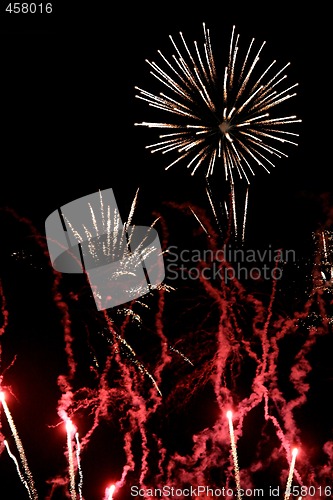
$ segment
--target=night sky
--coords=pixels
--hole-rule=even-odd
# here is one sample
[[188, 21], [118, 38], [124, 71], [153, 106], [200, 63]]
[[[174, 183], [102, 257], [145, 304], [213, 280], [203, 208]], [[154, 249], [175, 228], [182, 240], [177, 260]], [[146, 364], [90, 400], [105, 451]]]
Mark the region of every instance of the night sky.
[[[281, 443], [271, 428], [262, 441], [259, 429], [264, 422], [262, 403], [247, 414], [244, 399], [249, 397], [255, 370], [245, 347], [250, 344], [260, 359], [261, 334], [251, 330], [253, 318], [267, 318], [267, 312], [273, 310], [270, 337], [288, 329], [288, 335], [280, 342], [277, 358], [278, 387], [286, 402], [297, 400], [298, 390], [307, 398], [295, 411], [296, 427], [289, 426], [284, 404], [275, 392], [274, 410], [287, 440], [296, 428], [294, 439], [302, 448], [300, 471], [306, 485], [327, 486], [333, 470], [332, 426], [327, 408], [333, 377], [330, 355], [333, 344], [330, 318], [331, 292], [311, 295], [314, 262], [322, 266], [323, 256], [314, 234], [332, 231], [332, 193], [329, 49], [331, 45], [329, 19], [322, 2], [310, 7], [289, 2], [257, 3], [186, 2], [98, 5], [65, 6], [55, 1], [52, 14], [8, 14], [2, 1], [0, 20], [1, 60], [1, 147], [0, 222], [1, 231], [0, 268], [1, 299], [0, 374], [7, 402], [20, 435], [40, 499], [68, 499], [68, 485], [56, 487], [51, 497], [51, 484], [67, 482], [66, 431], [58, 412], [63, 394], [73, 399], [68, 409], [81, 437], [86, 435], [100, 410], [98, 425], [82, 453], [83, 499], [102, 500], [107, 486], [120, 480], [128, 460], [124, 444], [130, 435], [135, 470], [130, 470], [114, 499], [130, 500], [130, 486], [139, 484], [140, 468], [148, 448], [146, 484], [155, 485], [161, 449], [165, 448], [165, 466], [174, 482], [163, 479], [164, 483], [181, 487], [203, 474], [208, 484], [223, 485], [233, 481], [232, 462], [221, 418], [216, 388], [218, 367], [225, 367], [220, 375], [223, 398], [242, 408], [244, 434], [239, 440], [239, 461], [244, 483], [259, 486], [275, 486], [282, 470], [283, 484], [288, 465], [282, 451], [273, 466], [266, 456], [276, 457]], [[283, 108], [300, 118], [298, 145], [284, 148], [289, 157], [278, 159], [270, 174], [257, 167], [250, 187], [246, 236], [246, 249], [294, 249], [296, 257], [286, 269], [271, 307], [272, 282], [246, 281], [217, 299], [211, 290], [193, 281], [164, 279], [167, 286], [176, 286], [176, 291], [161, 291], [143, 298], [146, 308], [134, 303], [131, 307], [141, 320], [125, 315], [123, 308], [98, 312], [84, 276], [57, 275], [51, 267], [45, 240], [45, 221], [50, 213], [68, 202], [97, 191], [112, 188], [124, 221], [138, 187], [139, 193], [133, 223], [148, 226], [160, 215], [163, 223], [156, 225], [165, 251], [170, 244], [180, 249], [206, 248], [206, 236], [189, 210], [190, 206], [218, 235], [218, 228], [206, 195], [205, 171], [190, 176], [184, 161], [165, 172], [165, 155], [152, 154], [144, 147], [156, 139], [153, 131], [133, 125], [146, 119], [148, 107], [136, 98], [135, 86], [161, 92], [144, 59], [157, 60], [157, 49], [167, 56], [173, 53], [169, 38], [182, 32], [186, 41], [202, 40], [202, 22], [211, 30], [214, 57], [227, 55], [232, 26], [236, 25], [242, 43], [266, 41], [262, 59], [269, 63], [276, 58], [279, 68], [289, 62], [288, 84], [299, 83], [296, 96]], [[0, 443], [0, 477], [4, 500], [23, 500], [29, 497], [6, 450]], [[176, 474], [190, 456], [194, 460], [193, 436], [201, 436], [207, 434], [206, 456], [211, 445], [212, 459]], [[69, 376], [68, 352], [65, 348], [65, 329], [69, 327], [76, 370], [69, 392], [59, 383], [59, 376]], [[159, 372], [157, 360], [162, 360], [161, 391], [162, 403], [151, 385], [151, 379], [139, 370], [137, 360], [151, 373]], [[225, 198], [226, 186], [220, 171], [210, 180], [217, 206]], [[98, 390], [110, 355], [111, 363], [105, 379], [108, 395], [107, 409], [101, 410], [102, 395]], [[227, 339], [220, 356], [214, 356], [215, 333], [221, 325]], [[0, 430], [18, 456], [3, 410]], [[122, 336], [138, 355], [135, 359], [117, 340]], [[221, 461], [216, 462], [218, 443], [211, 436], [220, 429]], [[223, 349], [230, 349], [236, 354], [223, 365]], [[235, 317], [224, 317], [230, 299]], [[293, 378], [297, 369], [306, 373], [305, 380]], [[330, 459], [323, 449], [328, 441], [331, 445]], [[225, 232], [217, 237], [217, 245], [223, 246]], [[108, 332], [107, 316], [115, 329]], [[182, 354], [164, 348], [168, 345], [178, 349]], [[315, 340], [307, 345], [309, 331]], [[184, 356], [194, 360], [194, 369]], [[208, 371], [215, 362], [217, 371]]]

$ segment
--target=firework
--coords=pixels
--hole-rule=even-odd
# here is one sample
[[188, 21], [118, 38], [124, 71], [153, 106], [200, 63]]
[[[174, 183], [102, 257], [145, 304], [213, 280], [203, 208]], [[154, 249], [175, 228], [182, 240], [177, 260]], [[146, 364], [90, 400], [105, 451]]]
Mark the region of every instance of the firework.
[[159, 51], [160, 63], [147, 61], [153, 76], [168, 94], [162, 92], [158, 94], [136, 87], [137, 97], [167, 116], [172, 117], [170, 121], [136, 123], [135, 125], [158, 129], [164, 132], [159, 137], [159, 141], [146, 147], [153, 153], [172, 154], [176, 157], [164, 168], [168, 169], [184, 159], [193, 176], [202, 166], [208, 176], [212, 175], [217, 163], [222, 163], [226, 180], [233, 184], [236, 177], [250, 183], [250, 177], [255, 174], [251, 164], [256, 164], [268, 172], [275, 166], [275, 159], [288, 156], [279, 146], [296, 145], [297, 133], [288, 129], [300, 120], [294, 115], [274, 114], [275, 108], [296, 95], [295, 90], [298, 84], [285, 86], [287, 64], [277, 69], [275, 60], [261, 70], [257, 67], [265, 42], [256, 50], [253, 38], [242, 60], [240, 54], [239, 35], [232, 29], [228, 61], [225, 67], [223, 78], [219, 77], [213, 54], [210, 30], [203, 23], [204, 41], [201, 47], [195, 41], [193, 50], [187, 45], [182, 32], [178, 43], [170, 36], [171, 43], [176, 53], [169, 59]]
[[69, 489], [72, 500], [76, 500], [76, 489], [75, 476], [74, 457], [73, 444], [72, 440], [75, 433], [75, 428], [71, 420], [67, 419], [66, 423], [67, 443], [68, 460], [69, 468], [68, 473], [69, 471]]
[[127, 222], [123, 225], [112, 189], [108, 189], [75, 200], [53, 212], [46, 220], [46, 231], [50, 256], [54, 267], [59, 271], [67, 273], [81, 273], [85, 272], [89, 280], [98, 310], [111, 308], [131, 301], [146, 294], [160, 285], [164, 277], [164, 271], [158, 235], [153, 226], [156, 222], [147, 228], [142, 226], [132, 226], [131, 224], [137, 200], [138, 191], [135, 196], [132, 204]]
[[333, 287], [333, 232], [326, 229], [322, 229], [313, 234], [313, 237], [316, 248], [315, 253], [315, 270], [313, 278], [315, 290], [321, 290], [327, 293], [332, 293]]
[[115, 491], [116, 487], [114, 484], [112, 485], [106, 489], [105, 496], [105, 500], [113, 500], [113, 495]]
[[81, 451], [80, 446], [79, 436], [78, 432], [75, 433], [76, 449], [76, 459], [79, 477], [78, 489], [79, 495], [79, 499], [82, 500], [82, 496], [83, 478], [83, 474], [81, 466], [80, 451]]
[[240, 479], [239, 470], [238, 459], [236, 443], [232, 419], [233, 417], [232, 411], [228, 410], [226, 415], [228, 419], [229, 427], [230, 438], [231, 444], [231, 448], [234, 466], [235, 479], [237, 492], [237, 496], [238, 500], [241, 500], [242, 497], [240, 491], [241, 490]]
[[238, 239], [235, 181], [245, 181], [247, 187], [244, 204], [243, 227], [241, 237], [244, 244], [250, 180], [256, 174], [253, 164], [269, 173], [276, 164], [276, 160], [289, 156], [283, 151], [285, 146], [296, 146], [299, 134], [293, 130], [294, 125], [302, 121], [295, 115], [276, 113], [276, 108], [295, 96], [297, 84], [286, 86], [286, 73], [289, 63], [276, 69], [277, 64], [275, 60], [260, 69], [259, 61], [265, 42], [255, 49], [256, 41], [252, 39], [246, 51], [242, 54], [239, 42], [240, 37], [233, 26], [230, 42], [229, 53], [223, 76], [219, 75], [218, 66], [215, 62], [212, 48], [210, 30], [203, 24], [204, 41], [201, 47], [195, 40], [193, 49], [189, 47], [181, 31], [178, 44], [170, 35], [171, 44], [176, 52], [170, 59], [159, 50], [160, 63], [147, 60], [152, 75], [165, 91], [156, 94], [136, 86], [137, 98], [144, 101], [167, 117], [172, 117], [168, 121], [136, 122], [136, 126], [152, 128], [162, 131], [157, 142], [145, 147], [152, 152], [166, 154], [174, 158], [165, 166], [166, 170], [183, 161], [193, 175], [203, 168], [207, 179], [214, 173], [216, 165], [220, 165], [223, 170], [226, 183], [229, 188], [230, 215], [233, 221], [235, 238]]
[[[189, 287], [175, 283], [174, 293], [166, 294], [166, 288], [157, 290], [138, 321], [134, 316], [139, 304], [129, 304], [108, 314], [93, 307], [76, 308], [81, 296], [81, 289], [73, 291], [65, 279], [59, 287], [59, 275], [55, 274], [50, 297], [60, 309], [59, 332], [66, 342], [58, 349], [68, 358], [64, 373], [60, 373], [55, 391], [61, 388], [61, 397], [56, 409], [51, 402], [51, 411], [58, 412], [61, 426], [65, 420], [70, 440], [65, 451], [67, 461], [63, 470], [47, 481], [53, 487], [42, 498], [52, 499], [56, 488], [61, 488], [64, 495], [93, 496], [97, 484], [105, 484], [105, 478], [88, 465], [94, 458], [94, 439], [109, 431], [110, 440], [105, 439], [105, 450], [98, 448], [98, 456], [120, 480], [116, 484], [116, 490], [105, 493], [121, 500], [128, 498], [128, 487], [134, 484], [143, 489], [158, 489], [165, 483], [181, 490], [189, 484], [206, 484], [217, 489], [222, 483], [239, 497], [242, 489], [256, 487], [271, 474], [282, 492], [288, 473], [285, 457], [290, 455], [290, 443], [297, 442], [302, 430], [304, 410], [310, 399], [309, 386], [316, 388], [315, 381], [309, 374], [319, 369], [310, 361], [319, 343], [329, 343], [328, 324], [319, 324], [305, 329], [301, 320], [307, 319], [312, 308], [319, 305], [323, 317], [325, 312], [325, 294], [309, 294], [307, 301], [289, 315], [279, 309], [280, 289], [276, 280], [267, 283], [265, 298], [251, 292], [252, 281], [243, 282], [235, 275], [224, 280], [224, 271], [233, 268], [233, 254], [228, 245], [221, 247], [211, 220], [200, 206], [172, 203], [164, 204], [162, 214], [153, 214], [161, 223], [164, 248], [168, 247], [168, 235], [172, 233], [172, 224], [180, 220], [175, 213], [196, 222], [194, 232], [205, 253], [204, 258], [188, 262], [189, 268], [196, 266], [197, 278]], [[322, 445], [323, 463], [310, 465], [311, 455], [301, 454], [291, 476], [299, 485], [312, 484], [317, 488], [331, 478], [333, 450], [329, 428]], [[318, 266], [330, 258], [329, 234], [319, 237]], [[7, 302], [2, 298], [5, 336], [9, 331], [11, 315], [5, 313], [12, 303], [9, 295]], [[83, 486], [80, 459], [80, 449], [85, 453], [89, 479]], [[79, 440], [68, 420], [80, 422], [85, 432]], [[214, 279], [206, 279], [208, 266], [217, 265], [221, 266]], [[269, 260], [276, 266], [281, 264], [274, 250], [268, 250]], [[281, 365], [292, 389], [287, 394], [281, 375]], [[237, 404], [237, 426], [233, 426], [236, 415], [225, 411]], [[189, 408], [192, 416], [183, 425], [177, 416], [188, 415]], [[201, 399], [202, 394], [209, 394], [209, 411]], [[262, 252], [257, 262], [252, 261], [257, 267], [264, 257]], [[197, 223], [207, 231], [197, 232]], [[204, 415], [206, 422], [195, 421]], [[58, 452], [61, 457], [64, 450], [60, 445]], [[7, 289], [9, 283], [5, 280], [3, 290]], [[179, 443], [184, 436], [187, 443]], [[41, 479], [38, 488], [44, 488]], [[99, 212], [94, 211], [97, 222]], [[241, 472], [238, 457], [242, 460]], [[78, 474], [76, 485], [74, 472]]]
[[[109, 313], [80, 305], [86, 290], [75, 289], [65, 280], [51, 270], [52, 292], [48, 298], [58, 306], [55, 324], [58, 338], [64, 339], [57, 351], [65, 361], [56, 384], [51, 380], [55, 392], [62, 391], [57, 408], [51, 401], [51, 412], [58, 413], [61, 425], [69, 418], [86, 430], [80, 439], [69, 426], [71, 452], [65, 451], [67, 461], [62, 472], [47, 480], [53, 489], [42, 495], [42, 479], [38, 484], [41, 497], [51, 499], [56, 487], [73, 496], [91, 498], [102, 497], [105, 491], [95, 492], [99, 484], [105, 484], [106, 478], [119, 477], [114, 495], [121, 500], [128, 498], [128, 486], [136, 484], [141, 488], [159, 489], [164, 483], [180, 489], [189, 484], [208, 484], [213, 489], [222, 484], [233, 490], [235, 498], [244, 489], [256, 486], [270, 480], [284, 490], [288, 473], [285, 456], [290, 457], [290, 444], [300, 440], [311, 396], [319, 388], [315, 381], [319, 365], [312, 362], [319, 349], [330, 345], [330, 323], [321, 321], [327, 314], [327, 294], [313, 284], [313, 292], [307, 295], [306, 302], [289, 311], [280, 310], [282, 284], [276, 279], [264, 282], [265, 296], [252, 291], [261, 290], [260, 283], [225, 274], [236, 263], [231, 247], [222, 245], [215, 231], [213, 222], [202, 207], [171, 202], [163, 204], [163, 213], [154, 213], [153, 220], [160, 221], [164, 248], [168, 248], [168, 238], [174, 223], [183, 222], [182, 229], [193, 233], [193, 247], [206, 252], [192, 261], [188, 250], [183, 263], [197, 272], [195, 281], [171, 281], [173, 293], [166, 294], [166, 288], [156, 289], [156, 294], [147, 296], [146, 305], [139, 321], [135, 314], [142, 307], [137, 301]], [[322, 453], [319, 466], [311, 452], [301, 454], [291, 476], [299, 485], [310, 484], [318, 488], [332, 477], [332, 445], [330, 424], [328, 419], [329, 430], [324, 430], [324, 438], [317, 441]], [[18, 334], [10, 328], [14, 302], [3, 297], [9, 282], [4, 278], [1, 296], [3, 323], [2, 343]], [[331, 233], [320, 231], [317, 236], [317, 270], [332, 259]], [[89, 470], [89, 459], [94, 460], [94, 443], [104, 433], [109, 433], [105, 451], [98, 449], [97, 455], [104, 465], [95, 473], [93, 464]], [[265, 252], [274, 268], [282, 265], [282, 260], [270, 246], [268, 251], [257, 254], [252, 262], [254, 267], [264, 263]], [[88, 480], [83, 486], [80, 471], [80, 449], [85, 453]], [[26, 297], [33, 303], [24, 321], [35, 319], [33, 297]], [[309, 312], [316, 308], [321, 315], [315, 324]], [[240, 249], [236, 258], [246, 260], [246, 251]], [[225, 410], [237, 406], [237, 414], [228, 413], [226, 419]], [[323, 375], [319, 385], [328, 388]], [[68, 492], [69, 468], [72, 491]], [[219, 270], [211, 280], [209, 271]], [[318, 430], [314, 425], [311, 434], [314, 438]], [[2, 370], [1, 383], [6, 376], [6, 370]], [[36, 237], [36, 246], [45, 243]], [[325, 371], [331, 365], [323, 360]], [[35, 339], [31, 337], [31, 346], [35, 349]], [[207, 420], [199, 423], [202, 413]], [[70, 456], [75, 464], [68, 467]], [[49, 317], [42, 326], [44, 333]], [[16, 362], [9, 371], [15, 372]], [[75, 486], [74, 469], [78, 476]], [[232, 426], [237, 415], [237, 426]], [[100, 212], [94, 211], [97, 220]]]

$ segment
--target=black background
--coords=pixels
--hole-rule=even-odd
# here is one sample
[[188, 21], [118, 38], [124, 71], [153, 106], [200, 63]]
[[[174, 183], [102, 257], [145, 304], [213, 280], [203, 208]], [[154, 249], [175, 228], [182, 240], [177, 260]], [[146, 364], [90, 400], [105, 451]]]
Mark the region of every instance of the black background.
[[[288, 83], [299, 83], [298, 96], [290, 104], [292, 113], [297, 113], [301, 120], [299, 147], [288, 149], [289, 159], [280, 161], [270, 176], [257, 169], [253, 185], [251, 215], [257, 232], [270, 231], [270, 239], [276, 233], [287, 232], [291, 237], [310, 222], [311, 228], [317, 225], [315, 196], [330, 190], [329, 87], [329, 20], [323, 8], [309, 9], [300, 4], [279, 3], [269, 7], [259, 3], [214, 5], [209, 3], [200, 8], [181, 3], [116, 6], [112, 9], [84, 4], [79, 7], [65, 7], [55, 2], [52, 15], [26, 18], [2, 12], [1, 24], [2, 50], [2, 167], [7, 180], [1, 183], [2, 204], [9, 204], [42, 221], [55, 206], [93, 190], [111, 186], [122, 191], [118, 199], [132, 194], [140, 185], [146, 197], [153, 195], [156, 201], [172, 195], [180, 199], [200, 197], [202, 182], [187, 175], [186, 168], [176, 167], [165, 173], [163, 159], [148, 153], [144, 148], [152, 139], [146, 131], [133, 126], [134, 122], [145, 120], [145, 107], [135, 99], [135, 85], [151, 89], [152, 82], [145, 59], [155, 60], [158, 48], [167, 54], [172, 49], [168, 36], [183, 31], [186, 40], [201, 39], [204, 21], [216, 38], [216, 49], [229, 42], [232, 27], [234, 23], [245, 44], [254, 36], [258, 42], [266, 41], [264, 52], [268, 61], [276, 59], [281, 67], [289, 61]], [[269, 212], [271, 224], [265, 224]]]

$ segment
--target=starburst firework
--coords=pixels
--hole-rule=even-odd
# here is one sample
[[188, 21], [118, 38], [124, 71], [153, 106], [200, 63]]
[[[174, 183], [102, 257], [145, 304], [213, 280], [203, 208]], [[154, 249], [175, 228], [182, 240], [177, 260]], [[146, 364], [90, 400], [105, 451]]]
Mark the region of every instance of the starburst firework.
[[204, 42], [201, 48], [195, 40], [192, 52], [180, 31], [181, 49], [170, 35], [171, 42], [176, 52], [170, 60], [158, 51], [161, 60], [160, 64], [146, 60], [151, 69], [151, 73], [167, 91], [168, 95], [163, 92], [157, 94], [135, 87], [138, 92], [136, 97], [145, 101], [152, 107], [172, 116], [175, 121], [165, 122], [141, 122], [134, 125], [160, 129], [166, 131], [159, 136], [159, 141], [146, 147], [152, 152], [170, 153], [176, 156], [165, 168], [168, 169], [182, 160], [186, 161], [192, 175], [201, 167], [205, 169], [207, 177], [213, 174], [217, 162], [222, 163], [226, 180], [233, 184], [236, 176], [250, 183], [249, 177], [255, 174], [251, 163], [257, 164], [268, 172], [274, 166], [274, 159], [288, 156], [280, 149], [280, 145], [298, 145], [295, 141], [299, 134], [284, 129], [301, 121], [294, 115], [278, 116], [272, 115], [276, 107], [296, 95], [295, 90], [297, 83], [286, 87], [282, 86], [287, 78], [285, 71], [290, 63], [277, 70], [275, 60], [260, 71], [257, 67], [265, 42], [255, 50], [255, 39], [251, 41], [244, 58], [240, 55], [239, 38], [233, 26], [230, 44], [228, 62], [224, 70], [223, 78], [219, 77], [213, 54], [209, 29], [203, 24]]

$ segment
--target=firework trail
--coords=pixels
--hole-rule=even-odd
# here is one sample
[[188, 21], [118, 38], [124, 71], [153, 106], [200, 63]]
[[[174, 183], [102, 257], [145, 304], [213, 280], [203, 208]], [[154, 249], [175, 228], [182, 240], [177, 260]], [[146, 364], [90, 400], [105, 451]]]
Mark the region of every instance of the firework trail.
[[24, 485], [28, 492], [29, 498], [32, 499], [32, 498], [29, 486], [22, 473], [21, 472], [18, 462], [16, 458], [12, 453], [10, 450], [7, 440], [4, 440], [4, 444], [10, 457], [13, 461], [15, 465], [18, 475], [23, 485]]
[[68, 467], [69, 477], [69, 487], [70, 495], [72, 500], [77, 500], [76, 493], [75, 470], [74, 458], [73, 443], [73, 436], [75, 433], [75, 428], [71, 420], [67, 419], [66, 423], [67, 443], [68, 461], [69, 469]]
[[298, 453], [298, 449], [296, 448], [295, 447], [292, 451], [292, 458], [291, 460], [289, 472], [286, 486], [286, 490], [284, 498], [284, 500], [289, 500], [291, 494], [291, 490], [292, 482], [294, 471], [296, 460], [297, 455]]
[[[312, 383], [311, 371], [317, 369], [311, 361], [318, 345], [329, 341], [330, 323], [311, 324], [311, 312], [315, 308], [324, 318], [327, 304], [321, 289], [307, 295], [307, 301], [289, 314], [277, 308], [283, 292], [275, 279], [265, 285], [266, 295], [252, 292], [259, 289], [261, 284], [239, 279], [230, 273], [235, 263], [228, 260], [228, 254], [224, 253], [213, 223], [202, 208], [192, 205], [193, 212], [188, 209], [188, 202], [181, 205], [170, 203], [164, 205], [166, 214], [158, 214], [163, 234], [163, 245], [166, 249], [173, 222], [192, 217], [194, 212], [203, 225], [194, 231], [202, 248], [211, 250], [212, 258], [196, 262], [198, 271], [218, 263], [220, 272], [214, 280], [206, 279], [199, 273], [197, 282], [173, 283], [174, 294], [167, 294], [165, 289], [157, 290], [140, 322], [133, 320], [138, 303], [127, 305], [121, 313], [97, 313], [85, 307], [75, 343], [71, 328], [71, 320], [78, 300], [72, 291], [62, 299], [66, 306], [65, 323], [69, 336], [65, 345], [69, 376], [63, 378], [62, 393], [57, 414], [70, 420], [83, 419], [87, 431], [74, 449], [71, 436], [73, 465], [75, 451], [80, 480], [80, 449], [88, 454], [95, 431], [104, 427], [101, 422], [111, 422], [121, 441], [117, 488], [117, 499], [126, 498], [126, 485], [136, 483], [143, 487], [156, 487], [167, 482], [178, 487], [188, 484], [224, 484], [231, 487], [240, 480], [243, 488], [256, 485], [258, 471], [264, 474], [275, 466], [274, 474], [285, 488], [288, 471], [285, 467], [285, 457], [291, 457], [290, 444], [299, 441], [302, 429], [299, 412], [307, 408]], [[311, 466], [301, 455], [292, 476], [301, 484], [322, 484], [331, 479], [333, 448], [330, 433], [321, 445], [325, 463]], [[237, 459], [234, 469], [230, 463], [230, 419], [225, 419], [226, 409], [237, 407], [237, 428], [232, 427]], [[86, 385], [79, 376], [82, 372], [80, 350], [86, 350], [91, 360]], [[159, 395], [147, 374], [142, 372], [135, 360], [142, 361], [148, 372], [152, 373], [163, 397]], [[323, 260], [331, 256], [326, 232], [326, 257], [322, 235], [318, 240]], [[209, 410], [199, 403], [200, 395], [209, 393]], [[67, 488], [68, 479], [57, 476], [57, 487]], [[184, 428], [177, 418], [183, 412], [189, 417]], [[196, 420], [201, 413], [208, 419], [200, 425]], [[281, 371], [291, 389], [285, 394], [285, 382], [281, 377]], [[184, 434], [191, 445], [179, 444]], [[96, 338], [104, 348], [94, 350]], [[154, 345], [142, 339], [148, 333]], [[241, 470], [235, 468], [238, 458], [242, 460]], [[104, 205], [104, 220], [107, 225], [107, 209]], [[251, 421], [254, 415], [257, 420], [255, 427]], [[243, 461], [243, 453], [252, 455]], [[59, 306], [59, 296], [55, 295], [55, 302]], [[173, 443], [170, 435], [178, 436]], [[176, 317], [175, 309], [183, 314]], [[135, 342], [135, 349], [131, 347], [131, 341]], [[75, 491], [75, 478], [71, 484]], [[280, 267], [280, 260], [273, 264]]]
[[[221, 226], [220, 217], [218, 217], [214, 202], [213, 201], [213, 197], [211, 187], [207, 178], [206, 183], [207, 183], [206, 190], [206, 194], [208, 198], [211, 209], [214, 216], [215, 221], [218, 229], [221, 235], [223, 234], [222, 228]], [[227, 219], [228, 217], [228, 212], [226, 209]]]
[[[5, 332], [6, 328], [8, 324], [8, 312], [6, 306], [6, 301], [3, 290], [1, 280], [0, 281], [0, 290], [1, 310], [0, 308], [2, 320], [2, 324], [0, 328], [0, 338]], [[2, 356], [2, 345], [0, 341], [0, 368], [1, 370]]]
[[240, 492], [241, 487], [240, 482], [239, 468], [238, 461], [237, 448], [236, 444], [234, 431], [232, 417], [233, 419], [233, 415], [230, 409], [227, 413], [227, 415], [229, 426], [230, 439], [231, 443], [231, 448], [233, 460], [235, 477], [236, 486], [237, 492], [237, 496], [238, 500], [241, 500], [242, 496]]
[[181, 352], [173, 346], [169, 346], [170, 351], [177, 353], [178, 355], [182, 357], [182, 359], [188, 363], [192, 366], [194, 366], [190, 359], [187, 357]]
[[[30, 497], [34, 500], [38, 500], [38, 495], [35, 487], [33, 478], [30, 470], [28, 464], [22, 442], [18, 434], [14, 421], [7, 404], [5, 400], [5, 394], [1, 390], [0, 395], [0, 399], [3, 408], [10, 428], [15, 441], [16, 446], [20, 456], [21, 462], [24, 472], [25, 476], [25, 480], [23, 482], [24, 485], [29, 488], [29, 493]], [[21, 474], [19, 474], [19, 475], [21, 479]]]
[[[71, 318], [68, 305], [61, 291], [61, 287], [62, 275], [53, 269], [50, 262], [47, 244], [45, 240], [45, 236], [39, 232], [30, 219], [22, 217], [9, 207], [1, 210], [5, 214], [9, 215], [11, 220], [28, 230], [29, 234], [29, 238], [32, 238], [36, 245], [36, 247], [45, 259], [45, 264], [52, 277], [52, 282], [51, 289], [53, 300], [61, 315], [61, 323], [64, 341], [64, 349], [66, 356], [68, 371], [67, 375], [59, 374], [57, 381], [60, 390], [62, 394], [58, 403], [58, 413], [61, 418], [67, 415], [67, 411], [73, 404], [73, 400], [74, 392], [71, 383], [75, 377], [77, 364], [73, 349], [73, 344], [74, 338], [72, 334], [71, 322]], [[66, 481], [59, 477], [54, 480], [54, 484], [51, 489], [50, 498], [52, 497], [54, 489], [58, 486], [62, 487], [66, 486]], [[3, 316], [7, 320], [8, 312]], [[2, 304], [6, 303], [3, 300]], [[48, 482], [52, 483], [52, 480]]]

